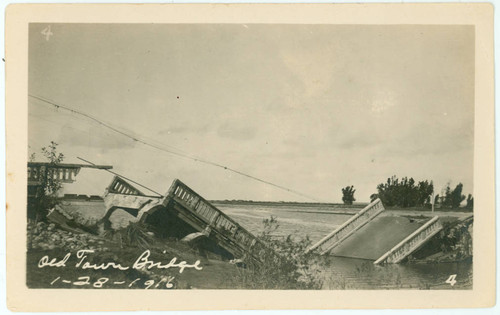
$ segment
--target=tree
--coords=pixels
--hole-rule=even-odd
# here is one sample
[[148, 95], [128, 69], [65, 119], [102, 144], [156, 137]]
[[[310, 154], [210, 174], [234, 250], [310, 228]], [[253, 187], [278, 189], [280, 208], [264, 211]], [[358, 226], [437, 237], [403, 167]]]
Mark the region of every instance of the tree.
[[463, 184], [459, 183], [452, 191], [448, 183], [445, 193], [445, 205], [452, 208], [457, 208], [460, 206], [461, 202], [465, 200], [466, 196], [462, 194]]
[[440, 195], [438, 194], [436, 194], [434, 200], [434, 205], [438, 205], [440, 202]]
[[51, 141], [51, 143], [48, 147], [44, 147], [41, 149], [42, 153], [47, 160], [52, 164], [58, 164], [62, 162], [65, 156], [61, 153], [57, 153], [57, 148], [58, 144], [53, 141]]
[[412, 207], [417, 206], [426, 206], [430, 204], [430, 200], [434, 190], [433, 182], [427, 180], [416, 183], [413, 178], [403, 177], [400, 181], [396, 176], [392, 176], [384, 183], [379, 184], [377, 187], [377, 194], [372, 194], [371, 199], [374, 200], [372, 197], [378, 196], [386, 206]]
[[467, 201], [467, 203], [466, 208], [470, 210], [473, 210], [474, 199], [471, 194], [468, 194]]
[[416, 191], [417, 197], [416, 204], [421, 205], [430, 205], [431, 203], [431, 198], [434, 191], [434, 187], [432, 181], [428, 182], [426, 179], [425, 181], [421, 181], [418, 183], [417, 192]]
[[354, 194], [356, 190], [353, 187], [353, 185], [349, 186], [344, 187], [346, 188], [342, 188], [342, 195], [343, 193], [342, 201], [347, 205], [352, 205], [353, 203], [356, 199], [354, 198]]
[[448, 182], [445, 188], [444, 192], [442, 191], [443, 198], [443, 202], [442, 203], [444, 206], [451, 207], [451, 192], [450, 183]]
[[466, 196], [462, 194], [463, 184], [461, 183], [460, 182], [452, 192], [451, 194], [452, 196], [452, 208], [458, 208], [463, 200], [465, 200]]
[[49, 166], [42, 166], [40, 170], [40, 186], [38, 187], [33, 206], [36, 214], [36, 221], [43, 221], [45, 220], [49, 210], [57, 205], [59, 201], [57, 196], [59, 191], [62, 187], [62, 182], [54, 177], [54, 168], [49, 167], [52, 165], [56, 165], [62, 162], [64, 158], [64, 154], [56, 152], [58, 144], [52, 141], [51, 141], [50, 145], [41, 149], [43, 156], [50, 162]]

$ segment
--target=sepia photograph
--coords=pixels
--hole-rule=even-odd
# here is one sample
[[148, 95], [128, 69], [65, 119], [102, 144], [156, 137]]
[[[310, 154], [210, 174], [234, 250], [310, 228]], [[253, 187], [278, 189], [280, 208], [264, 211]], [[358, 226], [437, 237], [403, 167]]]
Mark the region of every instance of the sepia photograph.
[[24, 145], [24, 209], [15, 209], [23, 224], [24, 279], [25, 288], [33, 292], [54, 289], [75, 292], [107, 290], [177, 291], [230, 290], [269, 292], [387, 291], [419, 292], [423, 290], [472, 293], [477, 289], [477, 233], [483, 226], [473, 228], [477, 211], [484, 211], [494, 223], [494, 210], [476, 209], [483, 198], [478, 191], [478, 135], [486, 130], [478, 122], [478, 33], [474, 23], [404, 23], [382, 24], [245, 21], [128, 22], [123, 20], [108, 22], [62, 21], [34, 19], [27, 24], [26, 78], [25, 101], [26, 141]]

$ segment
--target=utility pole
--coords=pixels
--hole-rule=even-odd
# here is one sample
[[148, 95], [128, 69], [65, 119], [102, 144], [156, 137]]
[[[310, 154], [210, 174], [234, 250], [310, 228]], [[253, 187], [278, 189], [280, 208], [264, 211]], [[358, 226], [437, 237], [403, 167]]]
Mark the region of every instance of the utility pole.
[[432, 213], [434, 213], [434, 209], [435, 205], [433, 204], [435, 204], [434, 191], [432, 193], [431, 203], [432, 207]]

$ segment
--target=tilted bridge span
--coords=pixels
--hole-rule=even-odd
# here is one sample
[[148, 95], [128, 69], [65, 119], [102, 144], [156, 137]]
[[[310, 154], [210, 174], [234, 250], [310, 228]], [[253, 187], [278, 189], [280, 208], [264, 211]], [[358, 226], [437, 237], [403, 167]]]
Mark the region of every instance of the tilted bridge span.
[[106, 190], [104, 197], [106, 212], [101, 221], [105, 229], [110, 228], [110, 223], [109, 219], [112, 213], [118, 209], [122, 209], [137, 218], [139, 222], [155, 224], [161, 223], [159, 233], [164, 233], [187, 241], [191, 241], [202, 238], [211, 240], [213, 245], [222, 248], [226, 255], [236, 259], [248, 262], [260, 262], [260, 258], [266, 249], [265, 245], [252, 234], [236, 222], [179, 180], [175, 179], [167, 193], [163, 196], [148, 196], [121, 178], [116, 176]]

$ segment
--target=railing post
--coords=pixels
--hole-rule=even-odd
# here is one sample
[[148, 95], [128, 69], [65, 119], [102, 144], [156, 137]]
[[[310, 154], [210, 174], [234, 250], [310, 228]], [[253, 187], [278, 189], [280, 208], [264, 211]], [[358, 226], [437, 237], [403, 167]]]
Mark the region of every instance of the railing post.
[[179, 184], [179, 180], [178, 179], [174, 179], [174, 180], [172, 184], [167, 192], [168, 197], [169, 196], [173, 196], [175, 191]]

